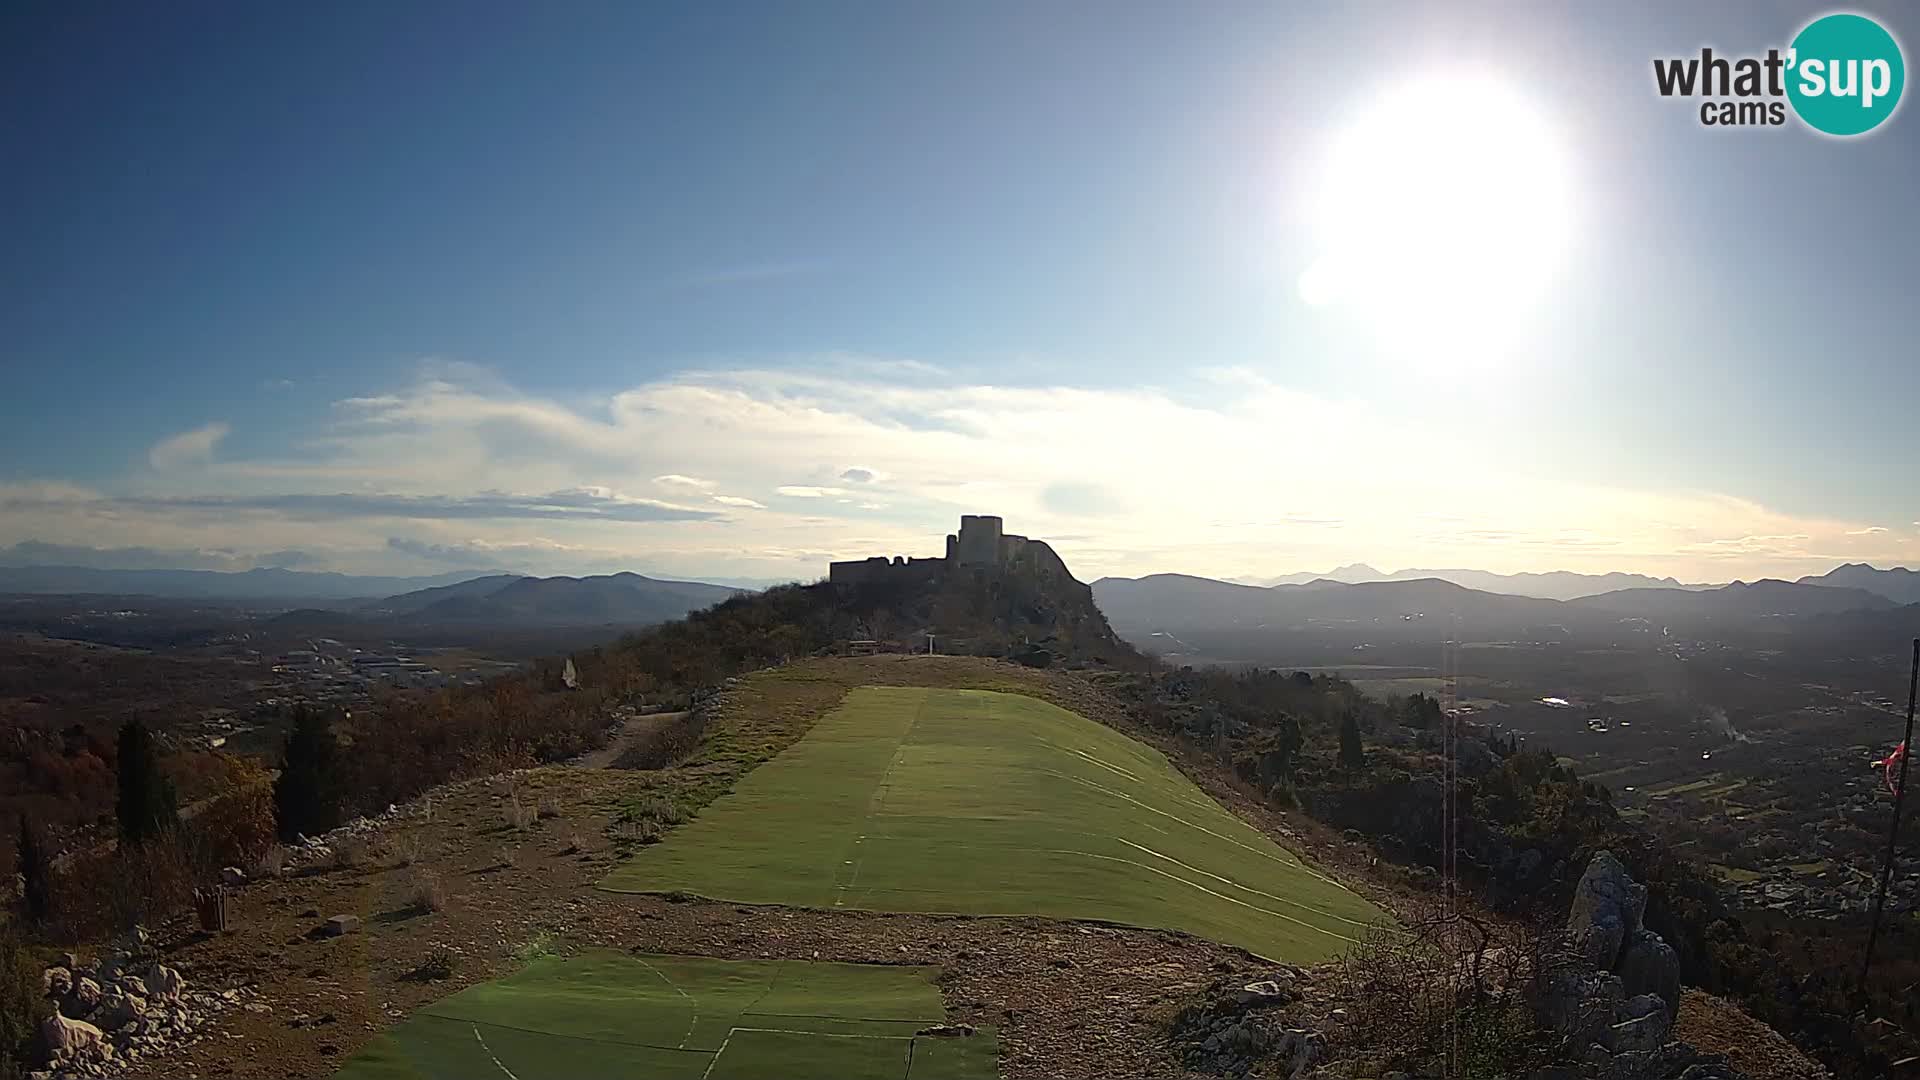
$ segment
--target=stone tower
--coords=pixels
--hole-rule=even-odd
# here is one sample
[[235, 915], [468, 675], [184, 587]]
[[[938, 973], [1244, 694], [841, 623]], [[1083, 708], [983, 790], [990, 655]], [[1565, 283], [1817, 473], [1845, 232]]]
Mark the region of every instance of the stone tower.
[[1003, 523], [1001, 517], [988, 515], [963, 515], [957, 541], [954, 547], [954, 562], [959, 566], [997, 567], [1001, 562]]

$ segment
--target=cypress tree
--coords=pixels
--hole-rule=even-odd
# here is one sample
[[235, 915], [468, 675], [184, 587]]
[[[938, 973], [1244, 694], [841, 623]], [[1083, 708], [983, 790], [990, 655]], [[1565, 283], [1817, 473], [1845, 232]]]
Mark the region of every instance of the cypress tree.
[[23, 882], [23, 903], [25, 916], [31, 923], [45, 923], [52, 913], [52, 859], [45, 838], [29, 817], [23, 812], [20, 816], [17, 849], [18, 869]]
[[1356, 718], [1353, 713], [1349, 712], [1344, 715], [1339, 731], [1339, 760], [1343, 767], [1354, 769], [1363, 766], [1365, 761], [1364, 750]]
[[285, 840], [324, 833], [340, 824], [343, 798], [337, 742], [327, 718], [317, 711], [303, 707], [294, 712], [293, 725], [286, 738], [280, 775], [274, 789], [279, 834]]
[[134, 847], [179, 827], [177, 800], [173, 784], [160, 770], [152, 736], [140, 721], [129, 721], [121, 728], [118, 746], [118, 797], [116, 809], [121, 839], [124, 844]]

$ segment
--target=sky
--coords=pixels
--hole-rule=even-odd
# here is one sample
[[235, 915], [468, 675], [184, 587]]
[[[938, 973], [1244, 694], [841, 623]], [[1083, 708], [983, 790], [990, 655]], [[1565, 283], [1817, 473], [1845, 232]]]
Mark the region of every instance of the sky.
[[[1920, 566], [1920, 366], [1913, 202], [1920, 124], [1910, 103], [1867, 137], [1828, 139], [1801, 126], [1704, 128], [1694, 103], [1654, 92], [1654, 58], [1765, 53], [1827, 8], [1813, 5], [959, 4], [416, 3], [13, 5], [0, 21], [0, 562], [420, 574], [477, 568], [764, 581], [819, 578], [832, 558], [938, 553], [961, 513], [1000, 513], [1009, 531], [1050, 540], [1082, 579], [1170, 571], [1253, 579], [1338, 565], [1643, 572], [1701, 582], [1819, 573], [1844, 560]], [[1914, 52], [1920, 13], [1888, 3], [1851, 8], [1873, 14]]]

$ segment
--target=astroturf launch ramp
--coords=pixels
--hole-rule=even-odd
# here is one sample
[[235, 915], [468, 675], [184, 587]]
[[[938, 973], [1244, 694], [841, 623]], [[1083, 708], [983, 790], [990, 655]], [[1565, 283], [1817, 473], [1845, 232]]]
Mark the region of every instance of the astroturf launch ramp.
[[802, 740], [752, 773], [695, 819], [616, 869], [602, 886], [619, 892], [686, 892], [721, 900], [831, 908], [1092, 919], [1190, 932], [1277, 959], [1308, 963], [1342, 952], [1385, 916], [1370, 903], [1308, 866], [1208, 798], [1154, 750], [1078, 715], [1032, 698], [987, 691], [868, 687], [857, 689]]
[[652, 1080], [993, 1080], [997, 1075], [997, 1037], [990, 1027], [964, 1038], [917, 1033], [942, 1022], [944, 1011], [932, 968], [626, 954], [598, 949], [570, 959], [543, 957], [508, 978], [473, 987], [426, 1007], [373, 1041], [345, 1065], [335, 1080], [474, 1080], [489, 1077], [523, 1080], [589, 1080], [642, 1077]]

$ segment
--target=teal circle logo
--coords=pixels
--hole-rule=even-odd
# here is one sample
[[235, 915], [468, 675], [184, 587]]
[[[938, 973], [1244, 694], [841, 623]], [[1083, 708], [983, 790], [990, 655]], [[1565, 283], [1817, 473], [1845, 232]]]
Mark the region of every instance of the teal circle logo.
[[1819, 18], [1802, 29], [1791, 44], [1788, 56], [1788, 98], [1799, 117], [1811, 127], [1826, 134], [1843, 137], [1864, 134], [1884, 122], [1897, 108], [1904, 86], [1904, 60], [1898, 43], [1889, 32], [1872, 19], [1852, 13], [1836, 13]]

